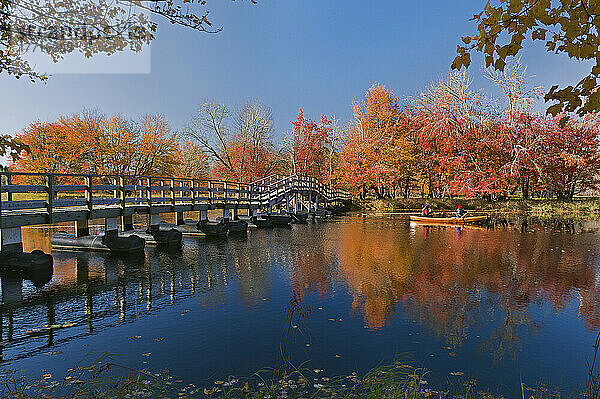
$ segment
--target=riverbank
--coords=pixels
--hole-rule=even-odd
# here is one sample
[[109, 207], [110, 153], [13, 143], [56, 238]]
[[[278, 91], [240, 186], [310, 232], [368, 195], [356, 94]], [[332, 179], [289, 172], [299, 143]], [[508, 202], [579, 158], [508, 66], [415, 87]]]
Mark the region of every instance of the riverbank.
[[[401, 360], [377, 367], [362, 376], [355, 373], [343, 376], [324, 376], [320, 369], [304, 370], [276, 371], [272, 370], [260, 371], [247, 378], [230, 377], [214, 381], [211, 385], [202, 387], [179, 380], [165, 372], [132, 369], [115, 364], [111, 355], [103, 354], [91, 364], [70, 369], [63, 381], [55, 380], [49, 373], [39, 377], [26, 376], [14, 369], [3, 369], [0, 381], [0, 398], [24, 399], [53, 398], [71, 399], [88, 398], [136, 398], [140, 397], [181, 398], [247, 399], [256, 398], [272, 399], [279, 398], [328, 398], [417, 399], [425, 398], [498, 399], [507, 397], [501, 394], [480, 386], [476, 379], [466, 377], [462, 372], [453, 372], [442, 386], [434, 387], [428, 381], [429, 371]], [[531, 387], [522, 382], [520, 392], [513, 397], [522, 399], [581, 398], [597, 398], [600, 394], [599, 375], [593, 371], [588, 377], [588, 385], [577, 392], [566, 393], [551, 389], [543, 385]]]
[[467, 210], [479, 210], [488, 212], [511, 213], [517, 214], [526, 213], [534, 215], [549, 215], [566, 216], [571, 215], [600, 217], [600, 198], [578, 198], [571, 201], [536, 199], [527, 200], [515, 199], [500, 201], [489, 201], [477, 198], [471, 199], [455, 199], [445, 198], [439, 199], [397, 198], [395, 199], [374, 199], [362, 201], [356, 199], [356, 205], [361, 209], [369, 211], [419, 211], [425, 202], [434, 211], [438, 210], [455, 211], [460, 204]]

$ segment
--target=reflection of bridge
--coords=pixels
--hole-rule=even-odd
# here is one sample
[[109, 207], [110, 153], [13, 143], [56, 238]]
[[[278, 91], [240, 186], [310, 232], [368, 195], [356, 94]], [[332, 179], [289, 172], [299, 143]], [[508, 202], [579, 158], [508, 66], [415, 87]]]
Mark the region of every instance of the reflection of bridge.
[[229, 219], [231, 210], [235, 220], [239, 210], [247, 210], [248, 215], [255, 215], [259, 212], [270, 214], [274, 211], [285, 212], [314, 211], [325, 204], [337, 204], [350, 200], [347, 193], [322, 184], [316, 178], [296, 176], [270, 176], [252, 183], [242, 183], [214, 180], [179, 178], [101, 175], [26, 173], [0, 172], [0, 177], [7, 180], [0, 187], [0, 202], [1, 254], [22, 252], [21, 226], [75, 221], [78, 236], [89, 234], [88, 221], [94, 219], [105, 219], [105, 235], [110, 236], [118, 232], [120, 217], [124, 228], [131, 226], [133, 214], [149, 214], [149, 230], [158, 229], [160, 213], [176, 213], [178, 224], [183, 224], [183, 212], [200, 211], [200, 220], [207, 220], [207, 210], [222, 209], [224, 219]]
[[[0, 273], [2, 296], [0, 308], [0, 363], [27, 358], [45, 353], [49, 354], [58, 353], [63, 345], [151, 315], [155, 312], [174, 306], [193, 297], [195, 303], [212, 306], [224, 306], [226, 296], [233, 292], [246, 304], [258, 304], [271, 296], [273, 267], [283, 267], [282, 271], [292, 279], [295, 274], [295, 266], [301, 260], [294, 246], [311, 236], [310, 232], [319, 225], [308, 225], [298, 229], [255, 230], [247, 236], [238, 236], [232, 239], [206, 240], [188, 237], [183, 251], [164, 248], [151, 248], [138, 256], [125, 256], [106, 253], [72, 252], [57, 251], [52, 253], [54, 260], [54, 274], [51, 281], [41, 289], [34, 289], [31, 283], [20, 277]], [[324, 249], [312, 248], [311, 253], [323, 254]], [[314, 265], [308, 269], [328, 267], [327, 265]], [[30, 238], [26, 232], [24, 236], [26, 243]]]
[[[63, 275], [42, 291], [29, 292], [21, 277], [2, 276], [2, 306], [0, 312], [0, 361], [15, 360], [26, 358], [67, 342], [95, 333], [118, 324], [133, 321], [139, 316], [175, 304], [188, 297], [195, 296], [205, 303], [220, 303], [224, 301], [224, 291], [228, 278], [227, 269], [231, 264], [213, 262], [220, 256], [230, 257], [228, 243], [224, 241], [220, 243], [206, 243], [202, 250], [194, 253], [193, 261], [179, 252], [174, 253], [153, 251], [146, 256], [122, 257], [84, 253], [54, 253], [55, 263]], [[236, 257], [244, 258], [244, 253], [234, 253]]]

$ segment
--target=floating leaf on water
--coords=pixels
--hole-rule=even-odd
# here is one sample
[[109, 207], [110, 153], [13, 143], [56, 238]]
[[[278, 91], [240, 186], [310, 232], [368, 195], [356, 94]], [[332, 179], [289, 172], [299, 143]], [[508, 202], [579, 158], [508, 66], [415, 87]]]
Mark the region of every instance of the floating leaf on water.
[[316, 373], [319, 373], [323, 371], [324, 370], [317, 369], [312, 370]]
[[48, 379], [52, 378], [52, 374], [48, 373], [43, 375], [43, 379]]
[[158, 337], [160, 338], [156, 338], [155, 341], [158, 342], [162, 341], [166, 338], [162, 337]]
[[327, 320], [334, 322], [337, 320], [333, 318], [331, 318]]
[[220, 385], [224, 384], [224, 381], [218, 380], [219, 381], [215, 381], [214, 384], [216, 385]]
[[306, 346], [309, 347], [310, 345], [310, 343], [306, 343]]
[[463, 372], [457, 371], [455, 372], [450, 372], [450, 375], [455, 376], [463, 376], [464, 374]]
[[456, 357], [457, 356], [456, 353], [452, 352], [449, 352], [449, 355], [453, 357]]
[[323, 308], [321, 307], [316, 308], [319, 310], [323, 310]]
[[143, 338], [139, 335], [134, 335], [136, 336], [131, 336], [127, 338], [129, 339], [138, 339]]
[[342, 318], [341, 318], [336, 321], [340, 322], [342, 321]]
[[296, 329], [299, 327], [296, 325], [292, 325], [292, 328]]
[[205, 395], [210, 395], [214, 393], [214, 391], [215, 393], [217, 389], [216, 387], [211, 389], [210, 390], [206, 388], [204, 388], [204, 391], [203, 389]]
[[153, 353], [149, 352], [147, 353], [142, 354], [142, 356], [149, 356]]
[[335, 358], [341, 358], [341, 356], [337, 354], [336, 353]]

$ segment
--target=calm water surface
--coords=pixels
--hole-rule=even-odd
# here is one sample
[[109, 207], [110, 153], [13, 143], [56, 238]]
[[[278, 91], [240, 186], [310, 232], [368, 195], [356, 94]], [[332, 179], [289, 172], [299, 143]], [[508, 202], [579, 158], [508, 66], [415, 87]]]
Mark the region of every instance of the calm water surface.
[[[585, 382], [585, 360], [591, 357], [596, 334], [600, 331], [600, 224], [588, 222], [565, 226], [560, 223], [518, 225], [494, 229], [411, 226], [405, 216], [352, 216], [286, 229], [250, 230], [246, 236], [217, 241], [185, 237], [182, 250], [174, 252], [150, 247], [140, 259], [90, 253], [52, 252], [55, 261], [52, 279], [38, 288], [30, 281], [2, 276], [2, 361], [35, 373], [50, 372], [57, 376], [80, 361], [91, 351], [118, 353], [123, 364], [169, 370], [181, 379], [201, 385], [232, 375], [248, 375], [260, 369], [275, 366], [280, 348], [292, 364], [322, 369], [327, 376], [366, 371], [400, 353], [431, 370], [428, 380], [433, 384], [456, 378], [450, 374], [459, 371], [478, 378], [480, 386], [509, 393], [518, 393], [521, 379], [532, 386], [539, 381], [568, 388]], [[23, 229], [26, 249], [49, 249], [50, 228]], [[47, 331], [46, 324], [65, 327]]]

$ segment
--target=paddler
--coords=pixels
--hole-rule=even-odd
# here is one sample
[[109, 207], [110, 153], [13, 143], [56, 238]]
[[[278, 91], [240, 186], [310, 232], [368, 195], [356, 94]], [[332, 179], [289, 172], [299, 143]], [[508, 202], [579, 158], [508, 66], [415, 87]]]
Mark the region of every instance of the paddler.
[[429, 206], [426, 202], [422, 208], [421, 215], [424, 216], [429, 216], [430, 212]]

